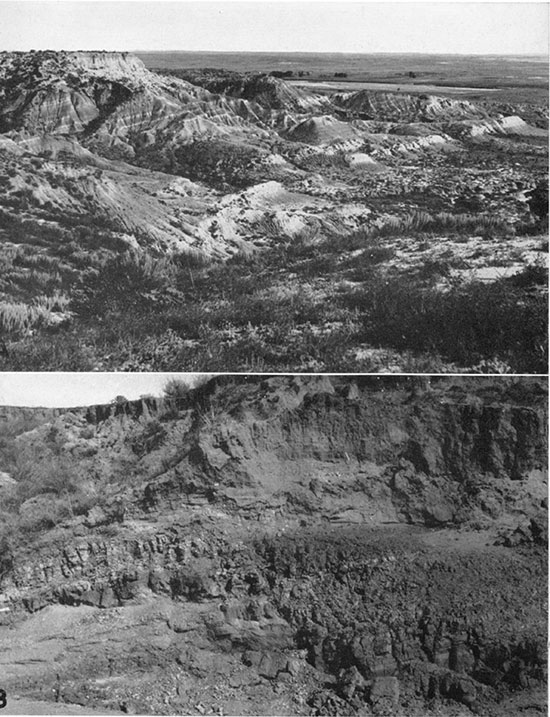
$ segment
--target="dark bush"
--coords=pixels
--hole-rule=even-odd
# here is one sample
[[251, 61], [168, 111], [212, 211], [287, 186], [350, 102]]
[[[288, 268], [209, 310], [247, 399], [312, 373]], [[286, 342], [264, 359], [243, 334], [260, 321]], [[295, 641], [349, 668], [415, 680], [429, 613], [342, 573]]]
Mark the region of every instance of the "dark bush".
[[163, 294], [173, 283], [175, 268], [170, 259], [154, 257], [145, 252], [129, 251], [122, 254], [108, 257], [103, 264], [84, 273], [75, 292], [74, 307], [82, 316], [102, 316], [108, 311], [125, 309], [141, 304], [146, 304], [152, 301], [162, 304]]
[[388, 279], [373, 277], [372, 281], [362, 289], [348, 296], [347, 301], [349, 307], [362, 311], [365, 340], [383, 346], [436, 353], [463, 366], [473, 366], [483, 359], [500, 358], [519, 372], [545, 373], [547, 365], [547, 303], [544, 295], [526, 293], [503, 280], [492, 283], [472, 282], [445, 290], [423, 287], [413, 281], [402, 278]]

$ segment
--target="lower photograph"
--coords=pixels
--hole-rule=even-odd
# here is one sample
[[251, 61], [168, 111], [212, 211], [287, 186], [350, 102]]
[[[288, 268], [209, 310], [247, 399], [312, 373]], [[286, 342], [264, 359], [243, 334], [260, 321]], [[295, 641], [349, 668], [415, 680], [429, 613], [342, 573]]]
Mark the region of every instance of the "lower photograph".
[[541, 716], [547, 710], [547, 467], [548, 387], [546, 378], [504, 376], [2, 373], [0, 381], [0, 714], [62, 715], [123, 714], [173, 715], [370, 715], [392, 717]]

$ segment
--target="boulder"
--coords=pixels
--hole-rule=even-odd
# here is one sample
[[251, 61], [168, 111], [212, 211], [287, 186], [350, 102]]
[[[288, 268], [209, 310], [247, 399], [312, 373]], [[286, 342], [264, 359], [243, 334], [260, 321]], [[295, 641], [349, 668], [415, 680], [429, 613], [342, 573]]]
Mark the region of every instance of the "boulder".
[[259, 674], [264, 677], [271, 680], [276, 679], [281, 672], [285, 672], [287, 669], [287, 659], [285, 655], [273, 653], [263, 653], [262, 655], [257, 669]]
[[104, 510], [99, 506], [94, 506], [87, 514], [86, 518], [84, 522], [87, 527], [91, 528], [108, 523], [109, 519]]

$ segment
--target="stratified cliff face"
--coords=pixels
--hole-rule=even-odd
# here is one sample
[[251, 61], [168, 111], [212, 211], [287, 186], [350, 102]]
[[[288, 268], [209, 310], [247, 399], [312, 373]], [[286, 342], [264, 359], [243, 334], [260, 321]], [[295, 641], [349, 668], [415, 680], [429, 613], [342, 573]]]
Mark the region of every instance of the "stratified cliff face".
[[[171, 83], [148, 71], [138, 58], [128, 53], [72, 52], [38, 52], [34, 53], [0, 53], [0, 132], [17, 131], [26, 135], [45, 134], [82, 136], [84, 132], [91, 133], [98, 129], [104, 120], [133, 98], [143, 105], [137, 114], [148, 114], [147, 100], [156, 101], [156, 107], [149, 109], [158, 122], [160, 104], [167, 101], [171, 113], [182, 109], [182, 103], [209, 94], [183, 81]], [[126, 118], [126, 125], [135, 125], [136, 119], [130, 124], [128, 110], [122, 110], [122, 116]]]
[[20, 76], [26, 73], [37, 72], [43, 77], [50, 75], [57, 75], [68, 68], [77, 68], [84, 72], [90, 72], [99, 71], [102, 75], [109, 74], [114, 78], [128, 77], [133, 73], [147, 73], [145, 66], [138, 57], [128, 52], [88, 51], [49, 51], [16, 52], [0, 52], [0, 65], [3, 69], [3, 73]]
[[105, 107], [130, 96], [129, 92], [125, 92], [120, 80], [144, 69], [138, 59], [113, 53], [1, 53], [0, 58], [0, 131], [19, 130], [34, 134], [80, 134], [89, 123], [97, 119]]
[[[55, 683], [61, 700], [107, 709], [155, 713], [164, 711], [246, 714], [345, 714], [406, 715], [511, 714], [544, 703], [546, 572], [546, 389], [542, 380], [444, 379], [427, 382], [369, 378], [220, 377], [175, 402], [147, 400], [67, 411], [15, 439], [22, 456], [34, 445], [35, 464], [44, 470], [55, 460], [96, 499], [78, 509], [79, 493], [73, 490], [73, 512], [48, 530], [36, 525], [36, 514], [52, 512], [60, 498], [52, 488], [19, 504], [20, 533], [2, 564], [1, 588], [12, 609], [12, 628], [1, 628], [4, 684], [13, 691], [47, 700]], [[40, 645], [29, 640], [31, 634], [42, 634]]]
[[120, 77], [127, 78], [133, 74], [145, 74], [147, 71], [144, 64], [138, 57], [131, 53], [127, 52], [103, 52], [93, 51], [85, 52], [82, 51], [78, 52], [67, 52], [62, 54], [66, 59], [67, 63], [87, 72], [99, 71], [103, 75], [110, 75], [114, 78]]
[[0, 425], [19, 423], [23, 426], [29, 423], [33, 423], [37, 425], [41, 423], [46, 423], [53, 420], [58, 416], [65, 412], [64, 409], [5, 406], [0, 406]]

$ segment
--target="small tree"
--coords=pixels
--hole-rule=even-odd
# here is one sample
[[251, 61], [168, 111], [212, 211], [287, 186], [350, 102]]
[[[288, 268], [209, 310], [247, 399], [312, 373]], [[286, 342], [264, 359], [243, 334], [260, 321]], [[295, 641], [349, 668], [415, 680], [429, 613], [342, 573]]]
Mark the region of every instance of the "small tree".
[[127, 403], [128, 403], [128, 399], [125, 396], [121, 395], [117, 395], [111, 402], [112, 404], [117, 405], [121, 405]]
[[174, 378], [169, 378], [163, 388], [163, 396], [168, 401], [177, 401], [187, 397], [191, 389], [191, 385], [182, 379]]

